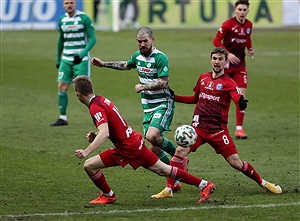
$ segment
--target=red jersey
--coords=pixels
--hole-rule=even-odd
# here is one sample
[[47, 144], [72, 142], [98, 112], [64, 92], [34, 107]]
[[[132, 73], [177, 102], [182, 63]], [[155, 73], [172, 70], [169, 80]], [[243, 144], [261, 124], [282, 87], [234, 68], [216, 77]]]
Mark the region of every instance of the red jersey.
[[234, 17], [230, 19], [226, 21], [225, 21], [219, 29], [214, 39], [213, 43], [215, 47], [220, 47], [224, 48], [229, 52], [233, 54], [242, 61], [238, 64], [234, 65], [230, 63], [229, 67], [234, 67], [236, 68], [241, 67], [245, 67], [246, 64], [245, 59], [245, 48], [250, 49], [252, 48], [252, 41], [250, 36], [252, 32], [252, 23], [250, 20], [246, 19], [244, 24], [239, 23], [236, 18], [237, 17]]
[[201, 74], [194, 88], [195, 96], [198, 96], [198, 100], [196, 106], [194, 110], [193, 126], [209, 131], [218, 131], [222, 129], [222, 125], [228, 123], [228, 115], [231, 99], [238, 105], [238, 100], [242, 94], [236, 83], [227, 75], [225, 74], [217, 78], [212, 78], [212, 72]]
[[121, 146], [127, 145], [139, 147], [141, 144], [142, 136], [137, 132], [131, 129], [131, 128], [127, 123], [122, 117], [114, 103], [102, 96], [95, 96], [90, 100], [89, 108], [90, 114], [96, 127], [97, 127], [103, 123], [108, 123], [109, 133], [110, 134], [109, 138], [113, 144], [114, 143], [116, 147]]

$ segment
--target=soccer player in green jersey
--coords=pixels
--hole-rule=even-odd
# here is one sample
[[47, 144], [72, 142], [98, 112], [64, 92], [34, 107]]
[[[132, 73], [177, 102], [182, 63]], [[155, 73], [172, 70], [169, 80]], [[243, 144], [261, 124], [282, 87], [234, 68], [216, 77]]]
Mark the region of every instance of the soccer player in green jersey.
[[[135, 91], [141, 94], [141, 101], [144, 114], [143, 122], [144, 136], [149, 142], [149, 147], [161, 160], [167, 164], [171, 163], [169, 159], [165, 152], [166, 152], [173, 156], [176, 148], [173, 143], [164, 136], [164, 131], [170, 131], [170, 126], [174, 113], [175, 106], [171, 96], [168, 84], [169, 76], [169, 68], [168, 59], [165, 54], [154, 47], [153, 43], [155, 38], [154, 37], [151, 29], [147, 27], [143, 27], [137, 30], [136, 40], [139, 50], [134, 53], [128, 61], [120, 61], [104, 62], [99, 58], [93, 57], [91, 60], [92, 64], [99, 67], [104, 67], [119, 70], [129, 70], [136, 67], [139, 78], [139, 84], [135, 84]], [[181, 190], [181, 185], [179, 183], [172, 192]], [[187, 170], [187, 158], [185, 158], [185, 162], [183, 169]]]
[[63, 0], [63, 6], [66, 11], [66, 13], [60, 17], [59, 24], [59, 36], [57, 46], [56, 66], [58, 69], [58, 101], [60, 116], [58, 120], [49, 126], [63, 126], [68, 124], [66, 112], [68, 103], [68, 97], [67, 92], [72, 79], [78, 76], [83, 75], [90, 76], [90, 62], [89, 64], [90, 57], [89, 53], [96, 42], [96, 38], [93, 24], [89, 16], [85, 13], [76, 9], [76, 0]]

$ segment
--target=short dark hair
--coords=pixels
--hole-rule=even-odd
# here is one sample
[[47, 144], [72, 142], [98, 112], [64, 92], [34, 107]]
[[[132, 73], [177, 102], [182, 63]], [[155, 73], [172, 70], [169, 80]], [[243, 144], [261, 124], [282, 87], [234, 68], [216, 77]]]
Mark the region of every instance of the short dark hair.
[[83, 95], [86, 96], [90, 94], [94, 93], [92, 83], [89, 77], [87, 76], [78, 76], [72, 80], [72, 83], [74, 86], [75, 91], [77, 91]]
[[247, 6], [248, 8], [250, 4], [249, 1], [250, 0], [238, 0], [237, 2], [236, 0], [235, 7], [236, 7], [241, 4], [243, 4]]
[[225, 58], [227, 61], [228, 57], [228, 52], [223, 48], [217, 47], [216, 49], [215, 47], [211, 53], [210, 57], [212, 57], [213, 54], [220, 53], [225, 55]]
[[152, 38], [153, 36], [152, 30], [148, 27], [142, 27], [137, 30], [137, 35], [142, 36], [146, 34], [148, 34], [149, 38]]

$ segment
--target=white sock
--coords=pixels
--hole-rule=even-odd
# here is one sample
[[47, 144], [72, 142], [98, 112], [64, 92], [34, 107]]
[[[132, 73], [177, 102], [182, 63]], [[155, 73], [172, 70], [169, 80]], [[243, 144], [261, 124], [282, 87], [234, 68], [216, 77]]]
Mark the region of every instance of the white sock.
[[172, 191], [172, 189], [167, 187], [164, 189], [169, 193], [173, 192]]
[[65, 120], [63, 121], [67, 121], [67, 116], [65, 115], [60, 115], [60, 119]]
[[114, 193], [111, 189], [109, 193], [103, 193], [103, 195], [108, 196], [112, 196]]
[[236, 126], [236, 130], [242, 130], [243, 129], [242, 126]]
[[203, 188], [207, 186], [208, 182], [209, 181], [203, 180], [202, 180], [199, 185], [198, 187], [202, 190]]
[[268, 182], [266, 181], [263, 179], [262, 178], [262, 183], [259, 185], [263, 186]]

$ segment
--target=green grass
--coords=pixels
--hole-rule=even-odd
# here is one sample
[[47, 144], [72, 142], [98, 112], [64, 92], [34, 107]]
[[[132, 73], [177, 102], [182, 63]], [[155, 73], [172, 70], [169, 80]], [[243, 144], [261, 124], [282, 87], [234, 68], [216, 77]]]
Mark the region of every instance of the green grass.
[[[183, 190], [170, 199], [156, 200], [151, 199], [150, 195], [157, 193], [164, 187], [165, 179], [142, 168], [135, 171], [130, 168], [110, 168], [103, 170], [108, 182], [117, 195], [116, 204], [89, 207], [88, 202], [97, 196], [98, 192], [83, 170], [84, 160], [77, 159], [74, 154], [75, 149], [86, 147], [85, 134], [91, 130], [95, 130], [86, 107], [78, 101], [71, 87], [69, 91], [68, 117], [70, 125], [62, 128], [53, 128], [48, 125], [58, 117], [55, 58], [57, 31], [1, 31], [1, 197], [0, 220], [166, 220], [295, 220], [299, 218], [299, 47], [299, 33], [295, 30], [256, 30], [253, 34], [253, 44], [256, 54], [254, 60], [248, 58], [249, 86], [246, 97], [250, 100], [245, 119], [245, 129], [249, 136], [248, 140], [235, 140], [241, 159], [251, 162], [264, 179], [280, 184], [283, 190], [283, 195], [274, 195], [264, 192], [257, 184], [229, 166], [210, 146], [204, 145], [195, 153], [189, 154], [190, 162], [189, 168], [191, 173], [216, 183], [217, 188], [208, 205], [196, 205], [199, 196], [197, 188], [183, 184]], [[155, 46], [166, 53], [169, 57], [171, 73], [170, 84], [177, 94], [190, 95], [200, 73], [210, 71], [209, 54], [213, 47], [212, 40], [215, 32], [206, 30], [155, 30]], [[134, 86], [138, 80], [136, 71], [120, 72], [108, 69], [99, 69], [92, 67], [92, 77], [96, 93], [103, 95], [114, 101], [127, 121], [135, 130], [142, 132], [142, 113], [139, 95], [134, 92]], [[137, 48], [135, 40], [135, 31], [123, 31], [118, 33], [97, 32], [97, 43], [91, 54], [107, 60], [127, 60]], [[194, 105], [177, 104], [172, 127], [172, 131], [181, 123], [190, 123]], [[234, 132], [235, 117], [233, 108], [230, 113], [230, 132]], [[99, 151], [111, 147], [111, 143], [107, 142]], [[173, 140], [173, 131], [165, 135]]]

